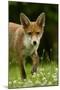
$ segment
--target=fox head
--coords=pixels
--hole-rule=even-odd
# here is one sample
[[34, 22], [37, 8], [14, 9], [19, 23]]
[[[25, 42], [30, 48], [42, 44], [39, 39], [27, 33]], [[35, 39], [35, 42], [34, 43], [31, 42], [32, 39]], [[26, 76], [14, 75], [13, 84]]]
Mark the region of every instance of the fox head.
[[32, 46], [38, 48], [40, 41], [44, 31], [45, 21], [45, 13], [41, 13], [36, 20], [37, 21], [31, 22], [25, 14], [21, 13], [20, 16], [20, 21], [23, 26], [25, 34], [25, 43], [26, 47]]

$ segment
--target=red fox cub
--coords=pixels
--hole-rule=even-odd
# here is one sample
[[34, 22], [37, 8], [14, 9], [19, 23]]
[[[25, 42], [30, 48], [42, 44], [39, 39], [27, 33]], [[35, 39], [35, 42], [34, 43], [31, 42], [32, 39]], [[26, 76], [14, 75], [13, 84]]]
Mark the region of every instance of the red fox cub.
[[27, 56], [30, 56], [32, 60], [33, 63], [32, 68], [32, 72], [31, 70], [32, 74], [37, 71], [37, 67], [39, 63], [39, 57], [37, 52], [38, 46], [39, 48], [40, 41], [42, 37], [44, 31], [45, 21], [45, 13], [41, 13], [38, 17], [36, 21], [32, 22], [31, 22], [25, 14], [21, 13], [20, 15], [20, 19], [21, 25], [13, 23], [9, 23], [9, 50], [14, 49], [16, 51], [18, 58], [17, 59], [19, 63], [21, 74], [22, 79], [26, 78], [25, 67], [24, 62]]

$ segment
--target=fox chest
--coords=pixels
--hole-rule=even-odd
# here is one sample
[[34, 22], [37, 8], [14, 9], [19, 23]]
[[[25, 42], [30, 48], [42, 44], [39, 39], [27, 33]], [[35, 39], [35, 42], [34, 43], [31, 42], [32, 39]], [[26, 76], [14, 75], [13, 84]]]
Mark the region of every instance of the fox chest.
[[24, 48], [25, 46], [24, 51], [25, 56], [31, 56], [37, 49], [36, 50], [37, 47], [32, 45], [31, 43], [31, 39], [30, 39], [26, 37], [24, 39]]
[[35, 52], [35, 48], [25, 48], [24, 51], [24, 55], [26, 56], [30, 56]]

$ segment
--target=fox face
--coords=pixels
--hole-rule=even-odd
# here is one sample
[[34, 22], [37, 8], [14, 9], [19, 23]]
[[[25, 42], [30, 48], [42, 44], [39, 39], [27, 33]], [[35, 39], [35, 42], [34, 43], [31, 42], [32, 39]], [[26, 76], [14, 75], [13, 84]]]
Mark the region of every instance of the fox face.
[[31, 22], [25, 14], [21, 13], [20, 17], [20, 21], [23, 26], [25, 35], [24, 36], [24, 44], [26, 48], [31, 50], [31, 49], [35, 48], [33, 49], [37, 50], [42, 36], [44, 31], [45, 21], [45, 14], [44, 13], [40, 14], [35, 22]]

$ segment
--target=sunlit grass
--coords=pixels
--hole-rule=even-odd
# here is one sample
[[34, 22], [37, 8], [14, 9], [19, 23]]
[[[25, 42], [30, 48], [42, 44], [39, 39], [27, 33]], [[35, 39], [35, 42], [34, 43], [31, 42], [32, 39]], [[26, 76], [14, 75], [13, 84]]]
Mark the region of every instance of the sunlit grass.
[[31, 65], [29, 64], [26, 65], [26, 70], [27, 78], [23, 80], [21, 80], [20, 76], [20, 72], [18, 66], [17, 65], [13, 66], [10, 67], [9, 72], [9, 79], [8, 84], [9, 88], [13, 88], [26, 87], [39, 86], [47, 86], [54, 85], [58, 85], [58, 68], [56, 62], [52, 62], [48, 63], [42, 64], [39, 65], [37, 73], [33, 73], [35, 74], [31, 75]]

